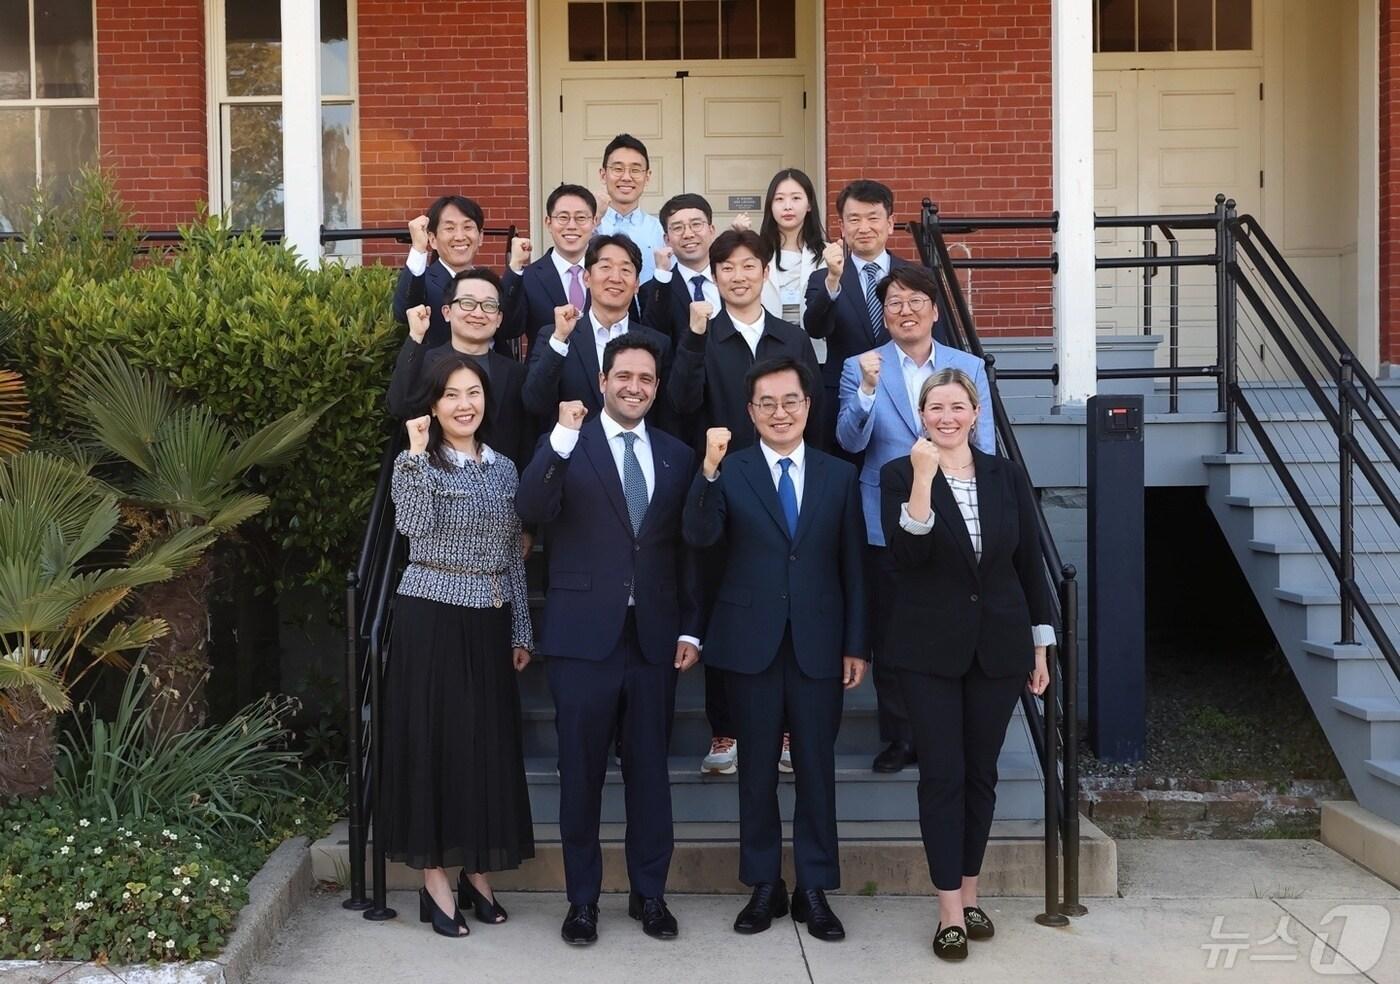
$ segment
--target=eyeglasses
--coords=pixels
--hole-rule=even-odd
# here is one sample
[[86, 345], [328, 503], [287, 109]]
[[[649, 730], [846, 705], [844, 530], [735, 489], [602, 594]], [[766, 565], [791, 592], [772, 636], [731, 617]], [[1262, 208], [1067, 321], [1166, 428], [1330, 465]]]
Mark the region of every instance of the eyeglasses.
[[591, 223], [594, 219], [594, 215], [590, 213], [572, 213], [574, 214], [560, 212], [550, 216], [551, 221], [560, 226], [566, 226], [570, 225], [581, 226]]
[[501, 308], [499, 301], [489, 299], [480, 301], [469, 297], [462, 297], [450, 302], [449, 306], [454, 306], [464, 313], [471, 314], [480, 308], [485, 314], [497, 314]]
[[780, 407], [787, 415], [792, 415], [809, 402], [809, 397], [803, 397], [789, 396], [780, 401], [768, 398], [749, 403], [761, 417], [773, 417]]
[[703, 233], [710, 224], [709, 220], [698, 218], [686, 223], [669, 223], [667, 226], [667, 233], [674, 235], [678, 235], [688, 230], [697, 234]]
[[607, 166], [607, 172], [616, 179], [625, 176], [630, 176], [634, 178], [641, 178], [647, 174], [648, 170], [645, 166], [639, 165], [626, 166], [621, 164], [612, 164]]
[[887, 299], [884, 304], [884, 309], [889, 312], [896, 313], [906, 310], [913, 313], [921, 312], [929, 306], [931, 302], [926, 296], [916, 296], [908, 299]]

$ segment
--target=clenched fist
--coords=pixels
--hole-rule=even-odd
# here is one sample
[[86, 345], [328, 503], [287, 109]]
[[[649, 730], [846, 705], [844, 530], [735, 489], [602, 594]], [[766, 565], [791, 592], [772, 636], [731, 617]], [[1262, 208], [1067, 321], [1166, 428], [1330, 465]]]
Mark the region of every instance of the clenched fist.
[[752, 229], [752, 221], [747, 212], [736, 214], [732, 222], [732, 228], [739, 231], [748, 231]]
[[826, 285], [829, 291], [837, 289], [844, 271], [845, 257], [845, 247], [843, 242], [838, 240], [827, 244], [823, 251], [822, 258], [827, 268]]
[[707, 478], [712, 478], [718, 471], [720, 464], [725, 456], [731, 439], [731, 433], [729, 429], [721, 427], [707, 429], [706, 435], [706, 450], [703, 463], [703, 472]]
[[409, 449], [411, 454], [422, 454], [426, 449], [428, 443], [431, 419], [429, 414], [406, 421], [406, 427], [409, 438]]
[[559, 408], [559, 424], [571, 430], [580, 430], [587, 415], [587, 409], [583, 402], [575, 400], [561, 402]]
[[671, 269], [673, 254], [672, 248], [663, 246], [654, 249], [653, 252], [654, 265], [657, 270], [668, 271]]
[[431, 315], [428, 305], [419, 305], [410, 309], [406, 312], [409, 334], [414, 341], [421, 344], [430, 325]]
[[939, 466], [941, 455], [940, 449], [929, 439], [925, 437], [916, 441], [911, 450], [910, 456], [916, 478], [919, 482], [926, 484], [931, 481]]
[[872, 350], [860, 355], [858, 361], [862, 379], [860, 388], [868, 395], [873, 395], [876, 390], [882, 366], [883, 359], [881, 353], [877, 350]]
[[609, 195], [606, 181], [602, 174], [602, 170], [600, 167], [600, 175], [598, 189], [595, 194], [597, 206], [596, 220], [600, 222], [611, 205], [611, 200]]
[[428, 226], [429, 220], [426, 215], [420, 215], [409, 221], [408, 230], [410, 235], [412, 248], [420, 252], [425, 253], [429, 251]]
[[530, 261], [532, 250], [532, 243], [530, 239], [521, 237], [511, 238], [508, 263], [510, 268], [517, 273], [521, 272]]
[[553, 337], [561, 343], [566, 343], [581, 318], [581, 311], [576, 307], [570, 304], [554, 308], [554, 328]]
[[704, 335], [707, 330], [709, 321], [714, 312], [713, 306], [708, 301], [692, 301], [689, 307], [689, 326], [691, 331], [699, 335]]

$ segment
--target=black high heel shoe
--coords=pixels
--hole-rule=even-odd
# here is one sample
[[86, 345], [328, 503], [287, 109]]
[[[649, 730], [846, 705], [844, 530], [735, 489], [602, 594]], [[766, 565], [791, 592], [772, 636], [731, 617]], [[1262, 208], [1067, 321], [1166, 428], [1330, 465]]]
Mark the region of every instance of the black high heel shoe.
[[489, 900], [479, 892], [466, 876], [465, 872], [460, 872], [458, 882], [458, 904], [460, 909], [473, 909], [477, 921], [489, 924], [501, 924], [507, 921], [509, 915], [496, 898]]
[[427, 889], [424, 887], [419, 889], [420, 911], [420, 922], [431, 923], [434, 933], [452, 938], [458, 938], [468, 936], [470, 931], [460, 911], [455, 912], [451, 917], [441, 910]]

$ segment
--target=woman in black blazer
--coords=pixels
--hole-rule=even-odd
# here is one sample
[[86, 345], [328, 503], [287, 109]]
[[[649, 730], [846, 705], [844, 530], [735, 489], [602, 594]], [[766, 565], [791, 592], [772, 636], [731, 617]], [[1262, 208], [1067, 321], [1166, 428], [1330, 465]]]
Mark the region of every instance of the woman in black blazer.
[[925, 433], [907, 457], [889, 462], [881, 471], [882, 525], [896, 571], [892, 613], [881, 658], [897, 673], [907, 701], [920, 771], [918, 791], [921, 828], [931, 876], [939, 896], [940, 921], [933, 943], [936, 955], [949, 960], [965, 958], [968, 939], [990, 939], [995, 928], [978, 904], [977, 883], [994, 812], [998, 757], [1016, 703], [1025, 685], [1038, 695], [1048, 685], [1046, 646], [1054, 643], [1050, 597], [1039, 550], [1031, 487], [1023, 469], [1014, 462], [981, 452], [969, 443], [979, 407], [976, 385], [961, 369], [942, 369], [923, 382], [918, 403]]

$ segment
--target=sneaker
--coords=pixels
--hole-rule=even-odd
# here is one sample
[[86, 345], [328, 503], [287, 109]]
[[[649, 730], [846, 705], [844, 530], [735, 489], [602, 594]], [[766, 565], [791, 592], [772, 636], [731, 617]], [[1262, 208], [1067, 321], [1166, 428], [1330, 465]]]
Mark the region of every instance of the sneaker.
[[793, 769], [791, 757], [790, 740], [790, 734], [785, 732], [783, 736], [781, 753], [778, 768], [781, 773], [792, 773]]
[[709, 774], [730, 775], [737, 772], [737, 742], [734, 738], [716, 736], [712, 740], [709, 753], [703, 758], [701, 770], [702, 774]]

